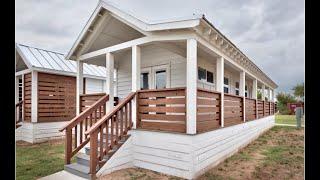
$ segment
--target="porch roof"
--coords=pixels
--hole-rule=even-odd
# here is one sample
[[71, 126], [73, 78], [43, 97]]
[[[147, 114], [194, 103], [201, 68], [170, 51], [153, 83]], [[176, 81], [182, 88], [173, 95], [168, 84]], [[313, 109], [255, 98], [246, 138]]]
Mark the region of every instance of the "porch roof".
[[152, 34], [152, 32], [165, 31], [177, 29], [194, 29], [196, 33], [208, 40], [210, 43], [215, 40], [214, 44], [218, 44], [223, 51], [225, 51], [232, 56], [234, 60], [242, 66], [247, 69], [255, 75], [259, 77], [273, 88], [277, 88], [279, 86], [251, 60], [234, 44], [224, 35], [207, 19], [206, 19], [204, 14], [193, 14], [192, 16], [179, 18], [174, 18], [162, 20], [148, 20], [144, 17], [137, 17], [134, 13], [127, 10], [122, 9], [115, 4], [109, 1], [105, 0], [100, 0], [95, 10], [88, 21], [75, 42], [66, 56], [67, 59], [77, 60], [76, 59], [78, 56], [77, 52], [82, 47], [86, 45], [86, 36], [94, 31], [96, 29], [94, 27], [99, 18], [103, 16], [103, 14], [108, 13], [122, 21], [147, 36]]
[[[71, 60], [66, 60], [64, 56], [64, 54], [34, 47], [16, 43], [16, 49], [19, 54], [26, 65], [31, 69], [44, 70], [44, 71], [49, 70], [53, 70], [58, 74], [72, 73], [72, 74], [76, 75], [77, 70], [77, 66], [75, 61]], [[105, 67], [94, 65], [84, 63], [83, 69], [85, 78], [86, 77], [90, 77], [105, 78], [106, 76], [106, 71]]]

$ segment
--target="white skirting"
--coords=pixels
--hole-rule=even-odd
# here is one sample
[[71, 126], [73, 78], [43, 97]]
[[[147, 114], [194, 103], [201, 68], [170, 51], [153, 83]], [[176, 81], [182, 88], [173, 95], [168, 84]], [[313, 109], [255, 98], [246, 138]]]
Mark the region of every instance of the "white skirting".
[[139, 167], [167, 174], [189, 179], [193, 179], [203, 174], [206, 170], [215, 166], [228, 157], [232, 155], [258, 137], [262, 133], [274, 126], [274, 116], [269, 116], [260, 119], [237, 125], [224, 128], [217, 130], [196, 135], [191, 135], [135, 130], [130, 131], [131, 136], [125, 143], [99, 171], [96, 176], [108, 174], [116, 170], [131, 167]]
[[16, 141], [20, 140], [32, 143], [37, 143], [46, 141], [52, 139], [58, 139], [64, 137], [65, 133], [63, 132], [59, 132], [59, 129], [63, 127], [68, 121], [63, 121], [65, 122], [60, 122], [40, 123], [33, 123], [25, 122], [21, 124], [23, 125], [15, 130], [16, 137]]

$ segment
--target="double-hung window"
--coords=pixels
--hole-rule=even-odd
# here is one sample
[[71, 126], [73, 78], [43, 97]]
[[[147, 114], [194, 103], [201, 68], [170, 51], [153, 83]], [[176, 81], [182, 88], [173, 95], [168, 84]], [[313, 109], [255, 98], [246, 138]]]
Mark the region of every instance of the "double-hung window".
[[246, 84], [245, 87], [245, 97], [248, 97], [248, 89]]
[[224, 93], [229, 93], [229, 79], [225, 77], [224, 78]]
[[239, 82], [236, 82], [235, 87], [235, 91], [236, 95], [239, 95]]
[[199, 80], [203, 82], [212, 83], [212, 84], [214, 83], [214, 79], [213, 72], [211, 72], [203, 68], [199, 67], [198, 68], [198, 80]]

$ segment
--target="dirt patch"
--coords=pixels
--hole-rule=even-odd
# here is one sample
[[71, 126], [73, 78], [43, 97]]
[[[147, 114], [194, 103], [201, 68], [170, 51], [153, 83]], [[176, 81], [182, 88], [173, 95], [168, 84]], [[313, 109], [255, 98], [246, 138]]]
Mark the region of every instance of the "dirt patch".
[[110, 174], [100, 178], [98, 179], [101, 180], [142, 180], [179, 180], [182, 178], [179, 178], [172, 176], [167, 175], [153, 171], [148, 170], [140, 168], [129, 168], [127, 169], [116, 171]]

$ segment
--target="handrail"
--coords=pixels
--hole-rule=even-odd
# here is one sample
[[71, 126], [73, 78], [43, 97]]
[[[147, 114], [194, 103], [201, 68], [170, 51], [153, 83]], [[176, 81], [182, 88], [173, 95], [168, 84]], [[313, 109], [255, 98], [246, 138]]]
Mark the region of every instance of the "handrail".
[[109, 100], [109, 95], [105, 95], [102, 97], [89, 108], [80, 113], [79, 115], [75, 117], [67, 124], [62, 128], [59, 131], [61, 132], [67, 128], [70, 127], [72, 127], [70, 128], [74, 127], [75, 124], [77, 124], [77, 122], [84, 118], [85, 118], [91, 114], [97, 107], [101, 106], [104, 102]]
[[106, 93], [92, 93], [88, 94], [80, 94], [80, 97], [91, 96], [97, 96], [102, 95], [106, 95]]
[[98, 129], [101, 125], [105, 123], [105, 121], [109, 119], [124, 106], [130, 101], [131, 101], [136, 94], [136, 92], [131, 92], [128, 96], [115, 107], [114, 107], [112, 111], [111, 111], [107, 114], [101, 118], [101, 120], [92, 126], [85, 132], [86, 135], [90, 134]]
[[[127, 133], [131, 129], [132, 125], [132, 117], [131, 119], [132, 111], [132, 106], [131, 101], [135, 96], [137, 92], [132, 92], [122, 101], [107, 114], [102, 117], [97, 123], [92, 126], [85, 132], [85, 136], [89, 136], [90, 146], [90, 170], [89, 174], [93, 177], [95, 177], [97, 166], [101, 167], [106, 161], [103, 160], [104, 156], [112, 150], [114, 146], [118, 144], [118, 143]], [[106, 144], [102, 143], [103, 142], [103, 138], [107, 139]], [[98, 142], [100, 138], [100, 144]]]
[[17, 107], [22, 104], [24, 100], [22, 100], [18, 102], [15, 106]]

